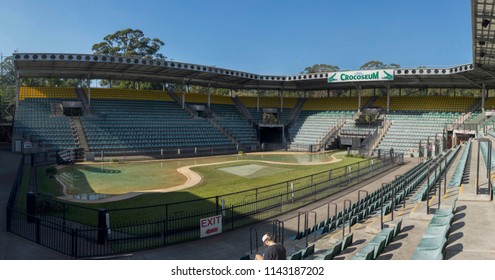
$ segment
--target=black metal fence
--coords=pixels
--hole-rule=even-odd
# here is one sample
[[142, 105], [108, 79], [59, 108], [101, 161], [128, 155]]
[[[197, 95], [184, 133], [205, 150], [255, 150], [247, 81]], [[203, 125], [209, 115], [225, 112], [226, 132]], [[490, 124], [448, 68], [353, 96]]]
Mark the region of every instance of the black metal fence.
[[[200, 219], [222, 215], [222, 227], [224, 232], [279, 215], [316, 201], [352, 186], [403, 162], [403, 154], [388, 154], [379, 158], [373, 158], [339, 168], [284, 182], [247, 191], [221, 195], [204, 199], [135, 208], [119, 209], [95, 209], [69, 203], [38, 195], [28, 194], [35, 198], [27, 201], [34, 201], [35, 207], [30, 210], [16, 209], [15, 205], [9, 204], [7, 208], [7, 227], [10, 232], [70, 256], [78, 258], [118, 254], [159, 247], [200, 238]], [[122, 223], [112, 223], [112, 217], [118, 215], [138, 217], [142, 211], [156, 212], [158, 216], [147, 220], [139, 220]], [[11, 191], [17, 193], [22, 180], [17, 178]], [[77, 220], [79, 215], [92, 217], [93, 222]], [[179, 212], [174, 209], [196, 209]]]

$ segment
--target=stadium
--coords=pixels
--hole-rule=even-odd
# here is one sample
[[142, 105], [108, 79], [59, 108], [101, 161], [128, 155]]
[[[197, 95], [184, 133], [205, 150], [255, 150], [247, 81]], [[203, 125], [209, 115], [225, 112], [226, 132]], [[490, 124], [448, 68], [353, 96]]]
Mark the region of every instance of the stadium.
[[[493, 0], [471, 0], [473, 62], [450, 67], [385, 68], [279, 75], [268, 75], [160, 58], [99, 54], [15, 52], [11, 55], [16, 74], [15, 103], [3, 108], [1, 139], [7, 139], [9, 151], [1, 150], [0, 165], [9, 188], [5, 223], [11, 245], [41, 251], [34, 258], [63, 259], [206, 259], [249, 260], [262, 250], [261, 236], [269, 231], [286, 247], [288, 260], [495, 260], [495, 248], [489, 237], [495, 226], [495, 209], [492, 183], [495, 167], [492, 149], [494, 140], [495, 36], [491, 22], [495, 19]], [[84, 82], [74, 87], [22, 85], [22, 79], [77, 79]], [[138, 85], [136, 89], [113, 87], [111, 81], [124, 81]], [[139, 84], [156, 84], [162, 89], [140, 89]], [[227, 239], [231, 245], [221, 251], [213, 249]], [[103, 87], [94, 86], [96, 81], [110, 81]], [[22, 258], [26, 256], [12, 254], [5, 258]]]

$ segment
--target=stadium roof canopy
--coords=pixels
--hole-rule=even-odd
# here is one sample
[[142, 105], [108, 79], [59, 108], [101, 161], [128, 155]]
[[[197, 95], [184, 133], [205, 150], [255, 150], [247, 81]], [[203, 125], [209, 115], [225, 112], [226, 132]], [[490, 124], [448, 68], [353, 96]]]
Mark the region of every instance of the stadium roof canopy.
[[38, 53], [13, 53], [16, 70], [19, 78], [31, 78], [35, 77], [52, 78], [81, 78], [123, 80], [158, 82], [198, 85], [239, 89], [272, 89], [295, 90], [312, 90], [360, 88], [425, 88], [429, 87], [454, 88], [495, 88], [495, 29], [494, 0], [472, 0], [473, 56], [473, 63], [444, 68], [399, 68], [394, 70], [395, 78], [391, 81], [384, 81], [328, 83], [329, 73], [301, 74], [283, 76], [277, 75], [262, 75], [235, 70], [197, 64], [173, 61], [149, 59], [137, 57], [126, 57], [86, 54]]

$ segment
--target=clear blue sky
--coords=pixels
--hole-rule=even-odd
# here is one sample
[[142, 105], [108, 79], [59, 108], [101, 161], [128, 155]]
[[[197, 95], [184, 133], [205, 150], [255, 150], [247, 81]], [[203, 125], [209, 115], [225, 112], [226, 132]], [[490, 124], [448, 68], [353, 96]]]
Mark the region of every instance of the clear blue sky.
[[313, 64], [322, 63], [337, 65], [344, 69], [356, 69], [369, 60], [379, 60], [385, 63], [397, 63], [404, 67], [429, 66], [448, 66], [472, 62], [472, 41], [470, 0], [305, 0], [294, 1], [256, 0], [211, 0], [207, 1], [177, 0], [172, 1], [124, 0], [114, 1], [106, 0], [66, 1], [58, 0], [0, 0], [0, 52], [9, 56], [16, 48], [20, 52], [44, 52], [91, 53], [91, 46], [106, 35], [125, 28], [141, 29], [146, 36], [159, 38], [165, 42], [161, 52], [170, 59], [252, 72], [259, 74], [294, 74]]

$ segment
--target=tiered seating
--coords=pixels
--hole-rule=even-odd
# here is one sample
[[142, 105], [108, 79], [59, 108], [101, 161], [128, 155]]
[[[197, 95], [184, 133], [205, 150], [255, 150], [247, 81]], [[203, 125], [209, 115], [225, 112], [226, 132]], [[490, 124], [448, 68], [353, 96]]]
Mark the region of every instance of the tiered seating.
[[487, 98], [485, 101], [484, 108], [485, 106], [485, 110], [495, 110], [495, 98]]
[[[337, 97], [335, 98], [313, 98], [307, 99], [303, 106], [302, 110], [320, 110], [318, 111], [327, 110], [349, 110], [358, 111], [358, 97]], [[361, 106], [365, 105], [369, 98], [364, 96], [361, 101]]]
[[401, 230], [402, 220], [400, 220], [397, 224], [391, 227], [385, 228], [372, 240], [364, 247], [359, 251], [350, 259], [357, 260], [374, 260], [388, 247], [395, 237], [399, 234]]
[[[307, 235], [312, 234], [316, 231], [320, 235], [328, 234], [343, 226], [345, 221], [346, 227], [351, 227], [358, 222], [362, 222], [372, 216], [377, 215], [381, 215], [382, 207], [384, 216], [390, 213], [393, 209], [394, 205], [397, 206], [404, 202], [407, 197], [416, 190], [425, 179], [428, 173], [428, 166], [430, 161], [434, 164], [442, 162], [444, 158], [450, 155], [452, 160], [454, 152], [449, 151], [434, 159], [418, 164], [401, 176], [358, 201], [351, 204], [351, 206], [320, 222], [311, 227], [300, 232], [290, 238], [293, 240], [301, 239]], [[395, 226], [384, 230], [376, 240], [369, 243], [372, 247], [363, 250], [360, 254], [365, 256], [356, 257], [356, 259], [365, 259], [370, 258], [375, 259], [381, 252], [400, 231], [402, 222], [400, 220]], [[314, 257], [317, 259], [331, 260], [342, 251], [342, 244], [346, 242], [342, 240], [326, 250], [318, 249], [318, 254]]]
[[471, 139], [466, 145], [462, 155], [458, 164], [455, 169], [450, 181], [448, 185], [450, 187], [448, 188], [454, 187], [458, 187], [461, 185], [464, 174], [467, 164], [467, 160], [469, 156], [471, 148]]
[[460, 115], [457, 113], [398, 113], [392, 113], [387, 115], [387, 119], [393, 122], [378, 147], [378, 149], [387, 150], [393, 148], [395, 152], [402, 152], [406, 153], [414, 150], [418, 150], [419, 141], [426, 142], [428, 137], [430, 137], [430, 141], [434, 140], [436, 134], [442, 134], [443, 130], [447, 124], [451, 124]]
[[[243, 145], [256, 145], [258, 144], [256, 136], [256, 132], [253, 127], [247, 120], [238, 110], [235, 106], [231, 97], [227, 96], [211, 95], [210, 98], [210, 109], [219, 116], [215, 118], [215, 122], [231, 135]], [[206, 94], [186, 94], [186, 102], [189, 104], [194, 104], [207, 105], [208, 99]]]
[[[400, 97], [394, 96], [390, 96], [390, 111], [422, 111], [445, 112], [465, 112], [468, 108], [471, 105], [475, 102], [475, 98], [467, 97], [456, 97], [434, 96], [404, 96]], [[384, 108], [387, 108], [387, 96], [381, 96], [374, 102], [373, 106]]]
[[250, 125], [243, 115], [240, 113], [234, 105], [215, 104], [211, 104], [211, 109], [216, 113], [221, 116], [214, 120], [227, 131], [231, 135], [243, 145], [254, 145], [258, 144], [256, 136], [256, 132], [252, 125]]
[[23, 100], [27, 98], [41, 98], [62, 99], [77, 99], [76, 93], [74, 88], [60, 87], [61, 88], [39, 87], [21, 87], [19, 94], [19, 100]]
[[341, 129], [341, 134], [349, 134], [362, 135], [366, 135], [375, 132], [377, 128], [377, 125], [357, 125], [355, 122], [351, 121], [347, 121]]
[[[458, 146], [452, 150], [448, 150], [442, 154], [446, 157], [446, 164], [442, 164], [438, 161], [432, 165], [432, 171], [429, 180], [425, 181], [423, 185], [412, 200], [416, 202], [423, 201], [429, 198], [428, 194], [433, 187], [435, 182], [440, 175], [447, 167], [453, 159], [459, 150], [459, 146]], [[439, 172], [433, 172], [436, 168]]]
[[[302, 231], [290, 238], [294, 240], [300, 239], [317, 231], [320, 235], [331, 232], [340, 227], [346, 222], [346, 227], [351, 226], [370, 217], [374, 213], [379, 215], [383, 204], [384, 215], [389, 214], [392, 210], [392, 200], [395, 205], [399, 205], [405, 198], [419, 187], [420, 183], [425, 180], [428, 169], [428, 160], [415, 166], [404, 174], [396, 179], [351, 205], [351, 206], [320, 222], [316, 225]], [[435, 158], [434, 162], [442, 160], [442, 156]]]
[[204, 119], [191, 117], [174, 102], [123, 100], [108, 100], [94, 99], [92, 103], [92, 108], [97, 117], [85, 117], [81, 118], [84, 125], [89, 146], [92, 151], [110, 150], [131, 152], [146, 149], [174, 148], [224, 146], [229, 146], [233, 145], [224, 135], [214, 128]]
[[456, 209], [457, 198], [455, 198], [450, 208], [438, 209], [435, 213], [412, 257], [413, 260], [442, 260], [444, 251], [447, 243], [447, 239], [449, 235], [451, 226]]
[[324, 137], [327, 134], [337, 125], [338, 121], [342, 119], [351, 118], [354, 112], [350, 111], [302, 111], [299, 116], [299, 117], [289, 129], [289, 134], [291, 138], [291, 142], [290, 149], [297, 149], [302, 146], [305, 150], [310, 145], [317, 145]]
[[[19, 135], [23, 135], [24, 139], [29, 140], [39, 140], [41, 145], [45, 148], [51, 150], [73, 149], [77, 148], [68, 118], [64, 116], [52, 116], [51, 103], [60, 103], [61, 99], [47, 98], [43, 96], [73, 96], [67, 89], [54, 88], [52, 92], [49, 88], [40, 89], [36, 88], [21, 88], [21, 92], [24, 96], [19, 102], [19, 106], [16, 110], [14, 129], [14, 134]], [[75, 91], [72, 88], [72, 93]]]
[[[165, 91], [153, 90], [140, 90], [126, 89], [104, 88], [91, 88], [91, 99], [101, 99], [124, 100], [151, 100], [170, 101], [174, 101]], [[85, 93], [88, 94], [88, 90], [84, 89]]]
[[315, 244], [310, 244], [312, 245], [308, 245], [306, 248], [299, 250], [299, 251], [292, 254], [291, 256], [287, 257], [287, 260], [303, 260], [313, 255], [315, 250]]

